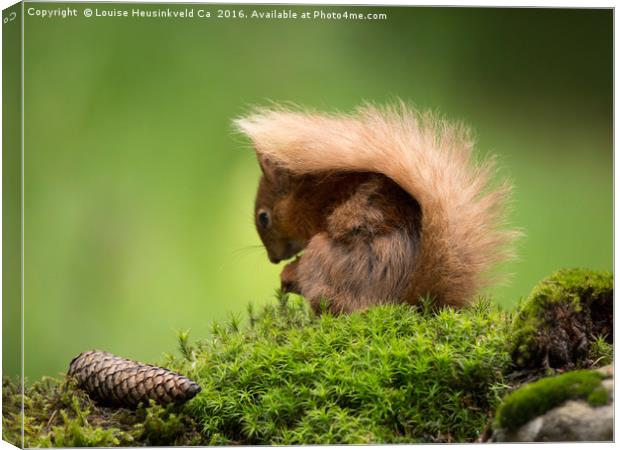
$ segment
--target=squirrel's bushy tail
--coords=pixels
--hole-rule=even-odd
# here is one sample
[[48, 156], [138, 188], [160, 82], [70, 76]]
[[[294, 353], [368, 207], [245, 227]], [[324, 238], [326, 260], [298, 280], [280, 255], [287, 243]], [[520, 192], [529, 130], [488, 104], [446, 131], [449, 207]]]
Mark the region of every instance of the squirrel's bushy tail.
[[386, 108], [365, 105], [351, 115], [336, 115], [290, 110], [278, 107], [261, 109], [236, 121], [237, 128], [250, 137], [257, 151], [295, 173], [306, 173], [332, 171], [359, 171], [380, 173], [389, 177], [417, 200], [422, 210], [420, 233], [421, 244], [409, 298], [416, 301], [419, 296], [429, 294], [444, 304], [459, 306], [469, 303], [478, 289], [490, 281], [488, 269], [494, 264], [512, 256], [512, 242], [519, 232], [503, 229], [504, 211], [511, 186], [505, 182], [497, 186], [491, 186], [494, 169], [493, 160], [475, 161], [472, 154], [473, 142], [466, 127], [452, 124], [428, 114], [421, 114], [402, 104]]

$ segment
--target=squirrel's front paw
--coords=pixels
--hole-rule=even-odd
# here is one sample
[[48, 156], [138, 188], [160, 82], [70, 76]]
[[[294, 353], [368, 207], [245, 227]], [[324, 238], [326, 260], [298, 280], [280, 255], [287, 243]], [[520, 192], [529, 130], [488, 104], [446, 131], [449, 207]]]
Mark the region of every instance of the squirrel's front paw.
[[294, 293], [301, 294], [300, 287], [298, 282], [297, 275], [298, 260], [293, 261], [293, 262], [286, 265], [281, 273], [280, 277], [281, 281], [281, 288], [282, 292], [287, 293]]

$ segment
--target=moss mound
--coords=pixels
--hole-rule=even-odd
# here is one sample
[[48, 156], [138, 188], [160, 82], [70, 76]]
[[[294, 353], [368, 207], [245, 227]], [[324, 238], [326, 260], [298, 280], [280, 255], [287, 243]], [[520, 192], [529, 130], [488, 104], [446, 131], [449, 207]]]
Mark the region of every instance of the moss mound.
[[241, 331], [235, 320], [224, 327], [216, 327], [212, 338], [184, 351], [191, 356], [177, 367], [199, 381], [204, 390], [187, 407], [191, 415], [198, 418], [210, 444], [299, 444], [470, 441], [477, 437], [487, 420], [487, 413], [495, 404], [503, 370], [511, 363], [504, 340], [508, 322], [506, 316], [488, 302], [481, 302], [471, 309], [459, 311], [448, 309], [432, 311], [428, 304], [420, 309], [403, 306], [378, 307], [364, 313], [336, 316], [329, 315], [315, 316], [300, 298], [283, 296], [278, 305], [265, 308], [259, 315], [250, 314], [249, 326]]
[[546, 378], [525, 386], [508, 395], [498, 410], [496, 417], [496, 426], [512, 431], [518, 428], [534, 418], [571, 399], [585, 399], [593, 406], [605, 405], [609, 400], [607, 392], [603, 387], [601, 382], [603, 378], [602, 374], [593, 370], [576, 370], [558, 376]]
[[512, 333], [514, 346], [512, 352], [515, 363], [520, 367], [552, 369], [570, 369], [590, 366], [600, 358], [610, 359], [613, 321], [613, 275], [607, 272], [597, 272], [581, 269], [571, 269], [557, 272], [541, 282], [534, 289], [527, 300], [520, 305], [512, 327]]

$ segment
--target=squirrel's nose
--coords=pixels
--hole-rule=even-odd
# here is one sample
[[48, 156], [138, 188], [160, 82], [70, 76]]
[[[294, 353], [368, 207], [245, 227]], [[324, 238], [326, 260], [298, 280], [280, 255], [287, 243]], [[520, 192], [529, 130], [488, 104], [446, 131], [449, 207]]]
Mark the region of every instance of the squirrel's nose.
[[270, 254], [268, 254], [268, 257], [271, 263], [276, 264], [277, 264], [282, 260]]

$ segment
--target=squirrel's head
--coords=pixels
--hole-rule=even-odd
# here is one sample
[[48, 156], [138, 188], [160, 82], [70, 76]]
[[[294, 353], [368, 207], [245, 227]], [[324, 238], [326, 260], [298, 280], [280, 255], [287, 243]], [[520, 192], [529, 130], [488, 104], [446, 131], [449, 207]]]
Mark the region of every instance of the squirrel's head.
[[289, 172], [275, 164], [264, 156], [258, 154], [258, 159], [262, 172], [262, 176], [260, 180], [255, 203], [255, 223], [257, 231], [267, 251], [269, 259], [272, 263], [276, 264], [283, 260], [290, 259], [299, 253], [306, 245], [306, 241], [299, 229], [294, 198], [294, 192], [295, 184], [293, 175]]

